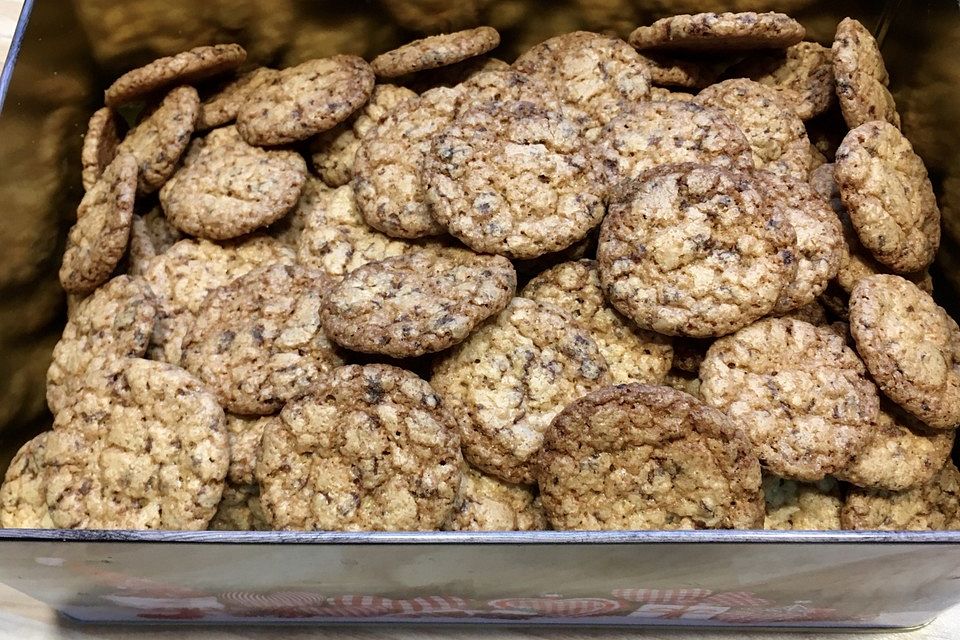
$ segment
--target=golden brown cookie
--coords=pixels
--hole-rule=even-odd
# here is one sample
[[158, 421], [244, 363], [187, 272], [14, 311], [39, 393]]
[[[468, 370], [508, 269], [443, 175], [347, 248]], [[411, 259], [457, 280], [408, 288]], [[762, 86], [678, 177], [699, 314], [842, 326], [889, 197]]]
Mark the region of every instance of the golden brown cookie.
[[763, 522], [763, 500], [760, 466], [743, 434], [724, 415], [687, 394], [666, 387], [634, 384], [607, 387], [570, 403], [550, 424], [536, 469], [543, 507], [552, 526], [557, 529], [745, 529], [758, 527]]
[[796, 276], [796, 236], [791, 225], [772, 206], [751, 174], [732, 173], [715, 167], [688, 164], [664, 166], [650, 171], [618, 191], [612, 198], [601, 229], [598, 256], [600, 278], [608, 298], [614, 307], [641, 327], [669, 335], [708, 337], [728, 334], [770, 313], [785, 287]]
[[55, 528], [46, 501], [46, 493], [44, 461], [48, 432], [43, 432], [26, 443], [19, 449], [7, 468], [0, 491], [0, 528]]
[[462, 471], [461, 482], [453, 514], [442, 528], [453, 531], [526, 531], [547, 529], [548, 524], [535, 486], [508, 483], [465, 464]]
[[954, 429], [960, 422], [960, 327], [932, 297], [905, 279], [892, 275], [873, 275], [860, 280], [850, 295], [850, 329], [859, 351], [871, 374], [885, 394], [924, 423], [936, 429]]
[[692, 51], [717, 51], [783, 48], [796, 44], [804, 38], [805, 31], [802, 25], [785, 14], [772, 12], [762, 13], [749, 12], [737, 13], [726, 12], [676, 15], [658, 20], [651, 25], [638, 27], [630, 34], [629, 43], [639, 50]]
[[182, 366], [195, 375], [210, 388], [227, 411], [249, 415], [268, 415], [281, 409], [285, 403], [307, 393], [323, 375], [343, 363], [323, 331], [320, 321], [320, 308], [331, 282], [325, 274], [299, 266], [276, 264], [252, 271], [213, 291], [207, 296], [182, 342]]
[[108, 107], [103, 107], [95, 112], [91, 117], [84, 137], [81, 152], [82, 178], [84, 189], [89, 190], [97, 181], [105, 169], [116, 156], [118, 147], [126, 131], [126, 125], [114, 110]]
[[571, 315], [556, 306], [516, 297], [501, 313], [475, 332], [435, 366], [431, 382], [457, 421], [465, 457], [470, 463], [484, 471], [509, 482], [533, 483], [536, 456], [543, 442], [543, 435], [555, 415], [569, 402], [608, 383], [608, 367], [596, 343]]
[[497, 47], [500, 41], [500, 34], [493, 27], [482, 26], [467, 30], [430, 36], [426, 38], [415, 40], [396, 49], [380, 54], [372, 60], [371, 67], [378, 77], [393, 78], [416, 72], [450, 65], [488, 52]]
[[149, 260], [163, 253], [185, 236], [168, 222], [160, 206], [156, 206], [144, 215], [134, 215], [132, 219], [128, 253], [127, 258], [129, 275], [139, 275], [143, 273]]
[[287, 404], [276, 421], [265, 430], [256, 474], [261, 488], [261, 503], [270, 524], [277, 529], [328, 530], [437, 530], [452, 514], [460, 483], [462, 461], [455, 424], [436, 393], [427, 383], [408, 371], [385, 365], [351, 366], [338, 368], [305, 397]]
[[960, 472], [949, 460], [929, 483], [901, 492], [853, 488], [847, 495], [841, 514], [843, 529], [873, 530], [960, 530]]
[[214, 93], [202, 101], [197, 123], [197, 131], [204, 131], [229, 124], [235, 121], [237, 114], [250, 95], [271, 79], [278, 71], [269, 68], [259, 67], [235, 77], [222, 84]]
[[876, 41], [871, 33], [858, 21], [849, 17], [839, 22], [832, 47], [834, 76], [836, 80], [836, 91], [844, 118], [851, 129], [871, 121], [884, 120], [896, 127], [900, 128], [900, 119], [893, 97], [887, 87], [889, 77]]
[[520, 295], [536, 301], [551, 303], [571, 314], [596, 342], [601, 354], [608, 363], [611, 383], [618, 384], [633, 382], [660, 384], [670, 368], [673, 356], [670, 338], [653, 332], [639, 329], [609, 305], [604, 297], [595, 260], [579, 260], [560, 264], [538, 275], [525, 286]]
[[843, 498], [840, 487], [835, 479], [828, 477], [814, 483], [803, 483], [765, 474], [763, 478], [763, 486], [766, 513], [763, 528], [769, 530], [841, 530], [840, 514], [843, 503]]
[[411, 357], [440, 351], [463, 341], [481, 322], [503, 310], [516, 293], [517, 275], [510, 261], [500, 256], [487, 256], [456, 248], [422, 250], [365, 265], [351, 272], [326, 294], [321, 314], [324, 329], [332, 341], [355, 351], [382, 354], [397, 358]]

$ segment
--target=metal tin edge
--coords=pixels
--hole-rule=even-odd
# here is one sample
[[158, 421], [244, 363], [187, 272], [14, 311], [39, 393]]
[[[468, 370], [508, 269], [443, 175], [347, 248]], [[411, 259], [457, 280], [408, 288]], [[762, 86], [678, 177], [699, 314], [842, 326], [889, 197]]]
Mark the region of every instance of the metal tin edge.
[[13, 71], [18, 59], [20, 49], [30, 17], [33, 6], [33, 0], [24, 0], [18, 20], [2, 70], [0, 70], [0, 113], [2, 113], [9, 84], [13, 74]]

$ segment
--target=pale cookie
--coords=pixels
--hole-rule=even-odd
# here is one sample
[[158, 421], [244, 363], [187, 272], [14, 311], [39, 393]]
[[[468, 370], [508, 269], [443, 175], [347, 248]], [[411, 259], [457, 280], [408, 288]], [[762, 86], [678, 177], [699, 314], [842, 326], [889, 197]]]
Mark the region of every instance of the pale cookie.
[[271, 238], [254, 236], [240, 241], [219, 245], [205, 240], [182, 240], [147, 264], [144, 275], [156, 297], [159, 305], [159, 314], [151, 340], [150, 357], [180, 364], [182, 340], [202, 307], [208, 293], [259, 267], [276, 263], [289, 265], [295, 262], [294, 251]]
[[242, 74], [219, 87], [217, 91], [202, 101], [198, 118], [197, 131], [203, 131], [229, 124], [235, 121], [237, 114], [250, 95], [255, 92], [279, 72], [272, 69], [260, 67]]
[[841, 519], [844, 529], [869, 530], [960, 530], [960, 472], [950, 460], [929, 483], [906, 491], [898, 492], [853, 488], [848, 494], [841, 513]]
[[427, 249], [365, 265], [351, 272], [326, 295], [321, 314], [323, 327], [332, 341], [355, 351], [384, 354], [397, 358], [417, 356], [440, 351], [463, 341], [485, 319], [502, 311], [514, 296], [517, 284], [516, 273], [510, 261], [503, 257], [478, 255], [463, 249]]
[[227, 411], [250, 415], [268, 415], [281, 409], [286, 402], [306, 394], [323, 375], [343, 363], [323, 332], [320, 321], [320, 308], [331, 282], [324, 273], [297, 266], [277, 264], [252, 271], [210, 293], [204, 301], [182, 343], [182, 366], [193, 373], [210, 388]]
[[163, 253], [185, 236], [168, 222], [160, 206], [156, 206], [144, 215], [134, 215], [132, 219], [128, 254], [127, 258], [129, 274], [134, 275], [142, 274], [149, 260]]
[[435, 530], [451, 517], [460, 484], [462, 460], [455, 423], [430, 385], [408, 371], [385, 365], [343, 366], [324, 379], [310, 395], [287, 404], [276, 421], [265, 430], [257, 472], [264, 511], [274, 528], [308, 530]]
[[450, 65], [489, 52], [500, 44], [500, 35], [494, 28], [482, 26], [473, 29], [431, 36], [411, 42], [398, 48], [379, 55], [369, 64], [377, 76], [387, 78], [395, 78], [411, 73]]
[[220, 501], [230, 457], [223, 412], [214, 397], [195, 378], [176, 366], [139, 359], [131, 359], [109, 386], [87, 391], [57, 415], [46, 445], [46, 499], [56, 528], [205, 530]]
[[927, 484], [949, 459], [954, 442], [955, 434], [953, 430], [928, 432], [922, 424], [899, 411], [896, 407], [882, 404], [878, 421], [867, 444], [847, 467], [837, 472], [837, 477], [860, 487], [899, 491]]
[[445, 229], [432, 216], [425, 201], [424, 172], [424, 158], [430, 151], [433, 138], [450, 124], [455, 114], [457, 90], [442, 87], [428, 91], [419, 97], [408, 100], [395, 107], [361, 141], [354, 160], [351, 183], [361, 215], [369, 225], [393, 237], [412, 238], [442, 234]]
[[250, 93], [236, 116], [237, 128], [244, 140], [253, 145], [270, 146], [295, 142], [329, 129], [346, 119], [367, 101], [374, 87], [374, 74], [367, 63], [357, 56], [338, 55], [333, 57], [311, 60], [294, 67], [289, 67], [269, 77], [266, 82]]
[[175, 227], [190, 235], [216, 240], [232, 239], [266, 226], [281, 218], [296, 205], [307, 177], [306, 162], [296, 151], [264, 149], [247, 144], [232, 125], [212, 131], [206, 137], [193, 142], [184, 166], [160, 189], [160, 200], [167, 218]]
[[49, 529], [54, 527], [46, 500], [45, 470], [44, 463], [46, 443], [49, 432], [44, 432], [24, 444], [15, 455], [7, 468], [0, 491], [0, 528], [36, 528]]
[[505, 69], [498, 69], [480, 72], [471, 77], [453, 89], [457, 91], [456, 97], [457, 101], [456, 112], [461, 115], [477, 107], [484, 106], [491, 102], [499, 103], [512, 101], [529, 102], [554, 110], [563, 111], [567, 117], [575, 119], [582, 124], [586, 122], [587, 116], [583, 112], [564, 104], [544, 76], [523, 73], [509, 67]]
[[143, 278], [120, 275], [107, 283], [77, 305], [53, 351], [52, 361], [47, 372], [46, 398], [51, 411], [55, 416], [86, 388], [105, 386], [126, 357], [143, 357], [148, 347], [158, 311], [157, 301]]
[[699, 93], [696, 99], [698, 103], [723, 111], [744, 133], [752, 149], [755, 166], [782, 175], [789, 175], [805, 181], [812, 167], [811, 146], [801, 119], [777, 89], [746, 79], [732, 79], [710, 86]]
[[691, 102], [677, 101], [649, 101], [634, 104], [624, 110], [603, 128], [597, 144], [597, 150], [607, 182], [612, 187], [626, 179], [636, 178], [644, 171], [662, 165], [688, 163], [717, 166], [730, 169], [745, 170], [753, 167], [753, 158], [750, 145], [741, 130], [721, 111]]
[[74, 294], [88, 294], [108, 279], [125, 253], [129, 239], [137, 181], [137, 162], [132, 155], [124, 153], [114, 159], [94, 185], [84, 195], [77, 210], [77, 221], [70, 230], [59, 273], [60, 282], [66, 292]]
[[743, 435], [724, 415], [689, 395], [667, 387], [633, 384], [608, 387], [570, 403], [550, 424], [538, 462], [537, 475], [543, 506], [551, 525], [557, 529], [591, 530], [596, 529], [660, 530], [675, 529], [747, 529], [759, 527], [763, 520], [763, 501], [760, 465]]
[[769, 530], [841, 530], [840, 514], [843, 503], [840, 487], [835, 479], [829, 477], [814, 483], [803, 483], [765, 474], [763, 478], [763, 488], [765, 499], [765, 515], [763, 528]]
[[818, 327], [793, 319], [767, 319], [717, 341], [710, 348], [700, 368], [701, 392], [707, 403], [723, 411], [744, 430], [765, 468], [781, 477], [809, 482], [819, 480], [844, 468], [867, 443], [879, 413], [879, 395], [857, 355], [828, 327]]
[[431, 382], [457, 420], [464, 454], [470, 463], [482, 470], [508, 482], [531, 483], [535, 480], [535, 460], [551, 420], [569, 402], [608, 383], [610, 379], [607, 364], [589, 333], [578, 325], [571, 315], [556, 306], [516, 297], [500, 315], [479, 329], [435, 366]]
[[453, 515], [443, 526], [444, 530], [457, 531], [521, 531], [542, 530], [547, 528], [546, 517], [534, 486], [508, 483], [465, 464], [462, 472], [460, 488], [455, 504]]
[[658, 20], [651, 25], [638, 27], [629, 36], [629, 43], [639, 50], [700, 51], [733, 51], [757, 49], [786, 48], [801, 41], [805, 34], [804, 26], [785, 14], [772, 12], [762, 13], [749, 12], [737, 13], [724, 12], [677, 15]]
[[382, 121], [392, 109], [407, 100], [418, 97], [416, 93], [407, 88], [388, 84], [379, 84], [375, 86], [368, 102], [349, 119], [333, 128], [319, 134], [311, 143], [311, 160], [313, 168], [326, 185], [333, 187], [343, 186], [350, 181], [356, 154], [362, 138]]
[[801, 42], [780, 53], [771, 53], [747, 59], [725, 73], [730, 78], [744, 77], [775, 88], [781, 91], [785, 100], [791, 105], [801, 119], [808, 120], [828, 110], [834, 102], [834, 78], [831, 49], [814, 42]]
[[669, 165], [647, 172], [614, 196], [602, 226], [598, 250], [599, 276], [611, 304], [640, 327], [669, 335], [704, 337], [726, 335], [768, 314], [797, 273], [796, 236], [789, 222], [774, 209], [753, 177], [709, 166], [693, 165]]
[[871, 33], [858, 20], [846, 18], [838, 24], [832, 48], [836, 91], [844, 118], [851, 129], [870, 121], [885, 120], [899, 129], [900, 118], [892, 95], [887, 87], [889, 77], [876, 41]]
[[520, 295], [533, 300], [553, 304], [571, 314], [583, 329], [591, 335], [609, 366], [610, 381], [615, 384], [638, 382], [657, 384], [662, 382], [671, 365], [673, 354], [670, 338], [650, 331], [641, 330], [611, 307], [604, 297], [597, 270], [596, 262], [591, 259], [560, 264], [538, 275], [525, 286]]
[[224, 488], [221, 499], [216, 511], [207, 528], [212, 531], [263, 531], [272, 529], [260, 504], [259, 487], [256, 485], [233, 485], [228, 483]]
[[876, 275], [861, 279], [850, 295], [850, 329], [859, 351], [871, 374], [886, 395], [924, 423], [936, 429], [954, 429], [960, 422], [960, 328], [942, 307], [938, 306], [931, 296], [903, 278], [892, 275]]
[[499, 254], [518, 259], [532, 258], [568, 247], [584, 237], [602, 220], [604, 194], [596, 161], [585, 145], [581, 128], [561, 110], [546, 108], [535, 103], [508, 100], [475, 107], [463, 114], [434, 140], [432, 149], [423, 165], [431, 215], [453, 235], [478, 252]]
[[933, 261], [940, 243], [940, 213], [924, 163], [914, 152], [910, 142], [892, 125], [882, 122], [870, 122], [850, 131], [837, 151], [834, 172], [843, 203], [862, 243], [879, 262], [898, 272], [915, 272], [924, 269]]
[[105, 169], [116, 156], [118, 147], [127, 129], [123, 121], [114, 110], [108, 107], [103, 107], [95, 112], [91, 117], [84, 137], [81, 152], [82, 178], [84, 189], [89, 190], [97, 181]]

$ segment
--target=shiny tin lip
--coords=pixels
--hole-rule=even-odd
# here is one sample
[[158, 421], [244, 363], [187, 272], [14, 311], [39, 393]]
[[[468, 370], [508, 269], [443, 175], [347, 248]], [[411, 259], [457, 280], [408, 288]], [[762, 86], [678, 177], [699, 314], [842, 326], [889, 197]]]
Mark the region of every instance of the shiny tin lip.
[[2, 112], [7, 92], [19, 54], [20, 47], [23, 41], [27, 26], [33, 6], [33, 0], [24, 0], [23, 6], [12, 38], [5, 62], [0, 73], [0, 114]]

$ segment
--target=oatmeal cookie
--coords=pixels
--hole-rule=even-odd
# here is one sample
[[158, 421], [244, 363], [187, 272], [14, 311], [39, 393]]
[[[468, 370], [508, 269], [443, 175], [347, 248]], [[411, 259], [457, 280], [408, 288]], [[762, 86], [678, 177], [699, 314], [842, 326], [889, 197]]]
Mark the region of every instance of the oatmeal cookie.
[[250, 92], [246, 100], [237, 113], [236, 126], [242, 137], [251, 145], [270, 146], [300, 141], [333, 127], [346, 119], [367, 101], [374, 87], [374, 75], [367, 62], [356, 56], [339, 55], [334, 57], [311, 60], [272, 75], [254, 91]]
[[114, 107], [142, 99], [178, 84], [190, 84], [202, 79], [228, 72], [238, 68], [246, 59], [246, 51], [238, 44], [219, 44], [221, 45], [201, 46], [172, 56], [160, 58], [144, 66], [127, 72], [121, 76], [105, 91], [104, 98], [107, 106]]
[[724, 415], [687, 394], [666, 387], [632, 384], [605, 388], [572, 402], [554, 419], [547, 432], [536, 470], [542, 502], [550, 523], [557, 529], [704, 529], [756, 528], [764, 519], [760, 466], [746, 439]]
[[207, 296], [182, 342], [182, 367], [193, 373], [213, 391], [224, 408], [231, 412], [250, 415], [268, 415], [281, 409], [286, 402], [307, 393], [322, 376], [343, 363], [321, 328], [320, 309], [331, 282], [324, 273], [297, 266], [277, 264], [252, 271], [213, 291]]
[[306, 162], [296, 151], [264, 149], [247, 144], [232, 125], [212, 131], [204, 138], [193, 141], [185, 165], [160, 189], [160, 200], [167, 218], [177, 229], [194, 236], [217, 240], [236, 238], [268, 225], [284, 216], [297, 203], [307, 176]]
[[805, 34], [804, 26], [785, 14], [772, 12], [762, 13], [749, 12], [737, 13], [724, 12], [676, 15], [658, 20], [651, 25], [638, 27], [629, 36], [629, 43], [639, 50], [690, 51], [730, 51], [785, 48], [800, 42]]
[[264, 431], [261, 456], [256, 471], [261, 488], [261, 504], [270, 523], [276, 529], [338, 530], [437, 530], [452, 514], [460, 483], [462, 459], [455, 424], [431, 386], [408, 371], [385, 365], [352, 366], [336, 369], [307, 396], [287, 404], [277, 420]]
[[55, 418], [53, 431], [48, 435], [44, 459], [47, 502], [54, 525], [59, 528], [204, 530], [219, 504], [230, 457], [223, 412], [214, 397], [192, 376], [176, 366], [139, 359], [129, 359], [119, 374], [106, 385], [79, 395]]
[[569, 402], [609, 383], [608, 367], [596, 343], [571, 315], [556, 306], [516, 297], [505, 310], [474, 333], [435, 366], [431, 383], [456, 418], [466, 460], [480, 469], [508, 482], [533, 483], [536, 456], [543, 442], [543, 435], [553, 417]]
[[46, 501], [45, 470], [44, 461], [48, 432], [43, 432], [23, 445], [16, 454], [6, 470], [3, 483], [0, 487], [0, 528], [55, 528]]
[[240, 109], [249, 97], [265, 84], [279, 72], [270, 68], [259, 67], [235, 77], [223, 84], [211, 95], [202, 101], [197, 123], [197, 131], [204, 131], [229, 124], [234, 122]]
[[846, 18], [838, 24], [832, 48], [836, 91], [844, 118], [851, 130], [870, 121], [884, 120], [896, 127], [900, 128], [900, 118], [892, 95], [887, 87], [889, 77], [876, 41], [871, 33], [858, 20]]
[[901, 492], [854, 488], [848, 493], [841, 514], [843, 529], [873, 530], [960, 530], [960, 472], [952, 462], [948, 461], [929, 483]]
[[111, 107], [103, 107], [95, 112], [89, 121], [87, 130], [84, 136], [81, 152], [82, 180], [84, 189], [89, 190], [101, 176], [104, 170], [116, 156], [119, 145], [126, 131], [126, 124]]
[[591, 259], [560, 264], [538, 275], [525, 286], [520, 295], [536, 301], [551, 303], [571, 314], [596, 342], [601, 354], [608, 363], [611, 382], [617, 384], [640, 382], [655, 384], [662, 382], [671, 365], [673, 354], [670, 338], [653, 332], [639, 329], [610, 306], [605, 299], [598, 275], [596, 262]]
[[844, 468], [866, 446], [879, 413], [879, 395], [857, 355], [828, 327], [818, 327], [792, 319], [778, 318], [760, 321], [730, 336], [717, 340], [710, 348], [700, 369], [701, 393], [707, 403], [723, 411], [744, 430], [765, 468], [781, 477], [809, 482], [819, 480]]
[[156, 206], [144, 215], [134, 215], [132, 219], [127, 259], [128, 265], [128, 273], [133, 276], [142, 274], [149, 260], [163, 253], [184, 237], [182, 233], [168, 222], [160, 206]]
[[850, 329], [859, 351], [871, 374], [886, 395], [924, 423], [935, 429], [954, 429], [960, 422], [960, 327], [930, 296], [908, 281], [898, 276], [881, 274], [863, 278], [856, 286], [850, 296]]
[[108, 279], [125, 253], [129, 239], [137, 181], [137, 162], [132, 155], [124, 153], [117, 156], [108, 166], [98, 181], [85, 193], [77, 210], [77, 221], [70, 230], [58, 278], [65, 291], [74, 294], [88, 294]]
[[840, 514], [843, 503], [840, 487], [835, 479], [828, 477], [813, 483], [803, 483], [765, 474], [763, 478], [763, 486], [766, 513], [763, 528], [769, 530], [841, 530]]
[[542, 530], [547, 528], [546, 517], [534, 486], [508, 483], [465, 464], [462, 472], [460, 488], [452, 516], [444, 525], [444, 530], [459, 531], [519, 531]]
[[482, 26], [462, 31], [436, 35], [413, 41], [398, 48], [379, 55], [372, 60], [370, 66], [378, 77], [394, 78], [424, 70], [447, 66], [488, 52], [497, 47], [500, 41], [500, 34], [493, 27]]
[[440, 351], [461, 342], [484, 320], [502, 311], [514, 296], [517, 284], [516, 272], [509, 260], [500, 256], [477, 255], [463, 248], [421, 250], [365, 265], [351, 272], [326, 295], [321, 314], [322, 326], [333, 341], [355, 351], [384, 354], [397, 358], [411, 357]]
[[797, 273], [796, 236], [792, 226], [772, 206], [753, 177], [709, 166], [693, 165], [667, 165], [648, 172], [613, 196], [609, 213], [602, 224], [598, 253], [599, 273], [606, 295], [615, 308], [640, 326], [663, 334], [692, 337], [708, 337], [728, 334], [768, 314]]

